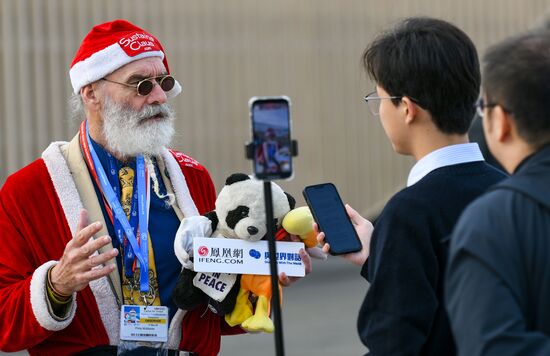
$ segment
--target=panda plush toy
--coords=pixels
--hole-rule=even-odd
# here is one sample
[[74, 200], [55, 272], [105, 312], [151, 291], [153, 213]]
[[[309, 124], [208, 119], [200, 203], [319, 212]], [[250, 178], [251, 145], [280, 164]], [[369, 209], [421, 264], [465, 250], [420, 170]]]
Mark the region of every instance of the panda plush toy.
[[[174, 243], [175, 252], [183, 267], [172, 296], [177, 306], [184, 310], [191, 310], [205, 304], [214, 312], [225, 316], [226, 320], [231, 326], [238, 325], [249, 331], [273, 332], [273, 324], [269, 318], [269, 303], [271, 296], [270, 276], [255, 276], [251, 278], [245, 275], [193, 272], [192, 242], [194, 237], [220, 237], [245, 240], [254, 242], [263, 239], [267, 232], [265, 205], [263, 194], [263, 182], [242, 173], [236, 173], [228, 177], [215, 202], [215, 210], [204, 215], [184, 219], [181, 224]], [[272, 183], [273, 214], [275, 219], [275, 224], [279, 229], [286, 214], [295, 207], [295, 199], [284, 191], [277, 185]], [[268, 286], [256, 289], [255, 284], [263, 284], [256, 277], [268, 278]], [[255, 311], [250, 300], [257, 296]]]

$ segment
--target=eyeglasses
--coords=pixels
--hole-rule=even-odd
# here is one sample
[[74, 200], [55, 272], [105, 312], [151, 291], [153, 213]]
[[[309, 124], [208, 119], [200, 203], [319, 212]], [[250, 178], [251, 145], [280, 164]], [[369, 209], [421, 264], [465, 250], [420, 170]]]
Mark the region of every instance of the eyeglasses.
[[409, 99], [414, 103], [420, 107], [422, 107], [418, 100], [414, 98], [407, 95], [397, 96], [393, 96], [381, 97], [377, 96], [377, 92], [373, 91], [365, 96], [364, 99], [366, 101], [369, 108], [373, 115], [377, 116], [380, 114], [380, 110], [381, 100], [386, 99], [401, 99], [406, 96]]
[[497, 106], [501, 106], [502, 110], [510, 114], [512, 113], [512, 112], [500, 104], [498, 103], [485, 103], [484, 99], [481, 97], [475, 102], [474, 106], [476, 109], [477, 114], [481, 117], [485, 116], [484, 115], [484, 109], [487, 108], [492, 108]]
[[381, 97], [377, 96], [377, 95], [376, 91], [374, 91], [365, 96], [364, 99], [366, 101], [369, 108], [373, 115], [378, 116], [380, 112], [380, 110], [381, 100], [386, 99], [400, 99], [404, 96], [393, 96]]
[[152, 91], [156, 81], [164, 92], [170, 91], [175, 85], [175, 79], [170, 75], [163, 75], [154, 77], [146, 78], [140, 81], [136, 84], [131, 84], [113, 81], [105, 78], [101, 78], [105, 81], [122, 85], [136, 89], [138, 96], [145, 96], [149, 95]]

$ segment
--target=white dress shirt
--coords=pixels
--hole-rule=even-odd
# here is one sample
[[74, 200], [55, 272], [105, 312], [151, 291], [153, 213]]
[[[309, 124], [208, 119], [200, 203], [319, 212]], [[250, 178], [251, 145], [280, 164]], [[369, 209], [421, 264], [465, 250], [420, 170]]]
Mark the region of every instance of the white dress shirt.
[[447, 146], [433, 151], [422, 158], [413, 166], [409, 174], [407, 184], [408, 187], [413, 185], [434, 170], [442, 167], [447, 166], [478, 161], [485, 161], [477, 143], [465, 143], [463, 144], [459, 144]]

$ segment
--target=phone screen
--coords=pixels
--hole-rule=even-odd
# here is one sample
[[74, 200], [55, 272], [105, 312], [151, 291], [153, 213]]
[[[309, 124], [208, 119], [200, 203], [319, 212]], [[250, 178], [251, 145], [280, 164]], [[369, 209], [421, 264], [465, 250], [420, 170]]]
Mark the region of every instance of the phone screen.
[[334, 255], [342, 254], [359, 251], [362, 247], [361, 243], [347, 213], [335, 186], [331, 183], [325, 183], [316, 185], [308, 186], [304, 189], [303, 194], [315, 220], [318, 225], [320, 231], [324, 231], [326, 242], [330, 244], [330, 253]]
[[254, 154], [253, 167], [256, 178], [261, 179], [282, 179], [291, 177], [293, 168], [292, 166], [290, 114], [290, 100], [286, 97], [267, 97], [261, 98], [255, 97], [250, 100], [250, 112], [252, 124], [252, 132], [254, 147]]

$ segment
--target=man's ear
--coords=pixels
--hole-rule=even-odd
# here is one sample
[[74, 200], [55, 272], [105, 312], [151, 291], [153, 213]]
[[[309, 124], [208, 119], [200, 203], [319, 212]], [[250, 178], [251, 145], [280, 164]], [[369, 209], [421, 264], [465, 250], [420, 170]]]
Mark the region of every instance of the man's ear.
[[404, 104], [404, 106], [403, 110], [405, 110], [405, 122], [406, 124], [410, 124], [414, 121], [416, 117], [418, 112], [418, 108], [416, 104], [409, 98], [405, 96], [401, 99]]
[[80, 90], [80, 95], [83, 101], [85, 107], [86, 107], [93, 110], [98, 110], [100, 109], [99, 105], [100, 105], [99, 97], [98, 97], [96, 89], [97, 89], [97, 85], [95, 83], [91, 83], [82, 87]]
[[517, 129], [515, 123], [512, 118], [510, 114], [506, 112], [503, 108], [497, 105], [493, 108], [491, 108], [490, 117], [486, 118], [491, 121], [491, 128], [492, 134], [497, 141], [503, 143], [508, 141], [513, 137], [517, 136]]

